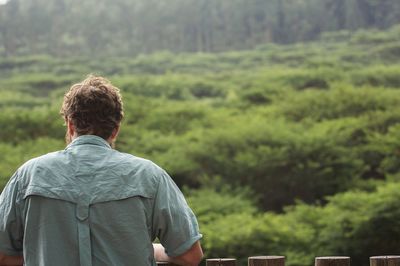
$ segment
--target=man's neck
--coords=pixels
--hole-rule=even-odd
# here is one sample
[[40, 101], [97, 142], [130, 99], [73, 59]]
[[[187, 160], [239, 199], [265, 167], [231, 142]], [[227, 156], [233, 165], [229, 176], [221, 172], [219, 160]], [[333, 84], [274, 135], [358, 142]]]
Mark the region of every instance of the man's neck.
[[[77, 132], [74, 132], [74, 134], [72, 136], [67, 134], [66, 137], [66, 141], [67, 145], [74, 141], [76, 139], [81, 136], [88, 136], [93, 134], [89, 134], [79, 135], [75, 133]], [[108, 137], [110, 138], [104, 140], [113, 148], [115, 147], [115, 139], [111, 137]], [[94, 135], [92, 136], [96, 136], [98, 135]]]

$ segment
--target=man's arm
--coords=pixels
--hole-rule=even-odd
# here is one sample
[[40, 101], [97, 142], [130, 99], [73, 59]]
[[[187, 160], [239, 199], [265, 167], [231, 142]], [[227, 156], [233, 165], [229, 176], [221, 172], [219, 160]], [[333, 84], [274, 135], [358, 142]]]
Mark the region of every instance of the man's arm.
[[22, 250], [23, 228], [21, 222], [21, 218], [19, 210], [16, 205], [18, 190], [17, 172], [10, 179], [0, 195], [0, 217], [1, 215], [0, 224], [0, 265], [23, 265], [23, 257], [16, 254], [21, 254]]
[[201, 261], [203, 256], [203, 252], [199, 241], [196, 241], [189, 250], [184, 253], [183, 254], [176, 257], [169, 257], [165, 252], [165, 251], [164, 247], [160, 244], [153, 244], [154, 250], [154, 254], [156, 261], [159, 261], [172, 262], [172, 263], [184, 266], [197, 266], [200, 262]]
[[13, 266], [18, 265], [22, 266], [23, 264], [23, 256], [9, 256], [2, 253], [0, 253], [0, 266]]

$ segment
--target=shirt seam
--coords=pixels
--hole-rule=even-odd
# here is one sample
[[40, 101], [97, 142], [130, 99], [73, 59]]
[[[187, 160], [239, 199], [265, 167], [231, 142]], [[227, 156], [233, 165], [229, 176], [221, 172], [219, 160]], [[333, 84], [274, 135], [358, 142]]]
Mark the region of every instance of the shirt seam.
[[[154, 200], [152, 202], [153, 206], [152, 207], [151, 226], [152, 226], [152, 233], [153, 235], [154, 225], [154, 221], [155, 207], [157, 198], [159, 191], [160, 184], [161, 182], [160, 178], [156, 178], [158, 177], [153, 173], [153, 176], [158, 182], [156, 190], [156, 193], [154, 195]], [[158, 237], [157, 234], [157, 232], [155, 232], [155, 238]]]

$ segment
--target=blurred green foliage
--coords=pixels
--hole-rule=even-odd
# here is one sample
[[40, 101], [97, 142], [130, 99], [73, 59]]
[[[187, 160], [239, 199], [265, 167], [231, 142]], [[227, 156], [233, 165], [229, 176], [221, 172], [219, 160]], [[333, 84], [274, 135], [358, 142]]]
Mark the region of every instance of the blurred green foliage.
[[165, 52], [128, 58], [73, 58], [63, 59], [41, 56], [0, 58], [0, 184], [2, 188], [18, 166], [32, 157], [64, 147], [63, 140], [65, 129], [58, 114], [63, 94], [72, 83], [77, 82], [91, 72], [106, 76], [122, 90], [126, 115], [116, 149], [151, 159], [167, 170], [178, 185], [182, 187], [199, 219], [206, 255], [210, 257], [234, 256], [243, 261], [250, 255], [275, 254], [287, 255], [287, 265], [310, 265], [316, 255], [351, 255], [353, 265], [366, 265], [368, 256], [398, 253], [399, 226], [400, 139], [398, 135], [400, 128], [400, 71], [398, 45], [398, 26], [386, 31], [341, 32], [326, 34], [318, 42], [281, 46], [268, 44], [251, 51], [175, 55]]
[[[284, 214], [262, 213], [255, 211], [247, 196], [233, 191], [224, 191], [222, 196], [220, 191], [212, 191], [208, 188], [189, 193], [188, 199], [199, 216], [204, 236], [204, 245], [207, 257], [217, 257], [221, 255], [240, 258], [240, 265], [245, 265], [248, 255], [278, 254], [286, 256], [287, 266], [312, 265], [315, 257], [336, 255], [351, 256], [353, 265], [368, 265], [370, 256], [380, 254], [398, 254], [398, 239], [400, 235], [400, 213], [398, 209], [398, 203], [400, 199], [400, 183], [392, 182], [385, 184], [381, 184], [378, 189], [371, 192], [353, 191], [340, 194], [330, 197], [324, 206], [299, 203], [295, 206], [286, 208]], [[204, 206], [215, 206], [210, 209]]]
[[[158, 51], [189, 52], [217, 52], [242, 49], [251, 49], [263, 43], [276, 43], [287, 44], [315, 40], [320, 37], [327, 41], [349, 39], [351, 33], [358, 29], [386, 29], [400, 22], [400, 2], [396, 0], [220, 0], [172, 0], [166, 1], [144, 0], [118, 0], [111, 3], [106, 0], [88, 0], [84, 2], [75, 0], [30, 0], [11, 0], [0, 6], [0, 55], [11, 56], [22, 55], [49, 54], [59, 57], [90, 55], [98, 57], [111, 56], [129, 56]], [[380, 44], [398, 40], [397, 36], [374, 30], [371, 35], [368, 31], [361, 31], [350, 40], [355, 43]], [[154, 58], [144, 57], [136, 64], [144, 71], [158, 72], [169, 63], [171, 55], [166, 53], [157, 59], [160, 64], [149, 64]], [[288, 53], [282, 56], [277, 54], [276, 60], [283, 61], [291, 59], [298, 62], [306, 58], [306, 54], [301, 56]], [[57, 66], [57, 71], [67, 74], [74, 71], [70, 65]], [[122, 67], [114, 65], [107, 65], [109, 72], [117, 73], [121, 71]], [[182, 68], [189, 62], [184, 59], [177, 67]], [[197, 66], [213, 63], [210, 61], [197, 62]], [[202, 57], [207, 60], [207, 56]]]

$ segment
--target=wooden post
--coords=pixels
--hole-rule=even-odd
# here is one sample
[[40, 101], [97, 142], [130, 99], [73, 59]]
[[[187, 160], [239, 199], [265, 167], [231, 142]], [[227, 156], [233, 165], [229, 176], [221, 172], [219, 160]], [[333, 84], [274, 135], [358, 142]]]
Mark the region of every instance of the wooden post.
[[285, 257], [283, 256], [254, 256], [248, 258], [248, 266], [285, 266]]
[[315, 266], [350, 266], [350, 257], [340, 256], [335, 256], [333, 257], [316, 257], [315, 260]]
[[400, 256], [372, 256], [374, 257], [370, 257], [370, 266], [400, 266]]
[[236, 266], [236, 259], [230, 258], [215, 258], [213, 259], [207, 259], [206, 262], [206, 266]]

